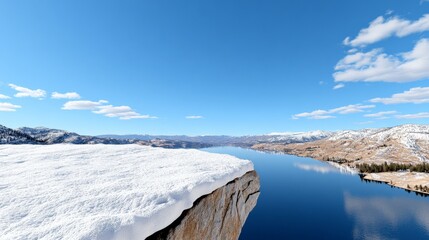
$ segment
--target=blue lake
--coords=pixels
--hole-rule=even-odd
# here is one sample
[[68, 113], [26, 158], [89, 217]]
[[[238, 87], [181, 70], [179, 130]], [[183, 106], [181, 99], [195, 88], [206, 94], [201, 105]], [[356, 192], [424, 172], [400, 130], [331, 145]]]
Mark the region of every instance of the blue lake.
[[312, 159], [287, 155], [263, 153], [252, 150], [230, 147], [202, 149], [209, 152], [229, 154], [241, 158], [251, 160], [254, 164], [261, 180], [261, 193], [257, 205], [249, 216], [242, 231], [240, 239], [359, 239], [429, 239], [429, 197], [418, 196], [414, 193], [409, 193], [401, 189], [393, 188], [385, 184], [362, 181], [358, 175], [352, 175], [342, 172], [326, 163]]

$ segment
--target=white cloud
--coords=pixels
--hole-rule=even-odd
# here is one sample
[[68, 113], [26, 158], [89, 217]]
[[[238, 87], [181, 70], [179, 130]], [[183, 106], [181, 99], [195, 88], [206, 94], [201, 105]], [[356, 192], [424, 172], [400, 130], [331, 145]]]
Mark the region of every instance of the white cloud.
[[335, 116], [329, 115], [329, 111], [323, 110], [314, 110], [316, 111], [309, 112], [305, 112], [293, 115], [292, 118], [295, 119], [303, 118], [314, 119], [324, 119], [335, 118]]
[[123, 106], [103, 105], [109, 102], [105, 100], [99, 100], [98, 102], [83, 100], [78, 100], [76, 101], [69, 101], [64, 104], [62, 108], [64, 110], [90, 110], [94, 113], [103, 115], [109, 117], [114, 117], [118, 118], [122, 120], [139, 119], [153, 119], [158, 117], [147, 115], [142, 115], [134, 111], [131, 107], [127, 106]]
[[396, 111], [381, 111], [383, 112], [379, 112], [370, 114], [365, 114], [364, 117], [380, 119], [385, 119], [389, 118], [388, 115], [391, 115], [399, 113]]
[[191, 116], [187, 116], [184, 118], [189, 119], [201, 119], [204, 117], [202, 116], [197, 115], [193, 115]]
[[411, 114], [399, 115], [394, 116], [399, 119], [416, 119], [429, 118], [429, 112], [420, 112], [422, 113]]
[[350, 49], [349, 48], [348, 53], [354, 53], [358, 52], [358, 49], [354, 48]]
[[389, 104], [410, 103], [418, 104], [423, 103], [429, 103], [429, 87], [416, 87], [402, 93], [393, 94], [390, 98], [375, 98], [370, 100], [371, 102], [378, 103]]
[[0, 99], [10, 99], [10, 97], [6, 95], [0, 94]]
[[420, 80], [429, 78], [429, 39], [420, 39], [411, 51], [402, 53], [398, 55], [390, 55], [383, 53], [381, 49], [376, 49], [369, 52], [357, 52], [348, 55], [338, 62], [335, 68], [336, 71], [333, 76], [336, 82], [356, 82], [360, 81], [367, 82], [374, 82], [378, 81], [387, 82], [407, 82]]
[[95, 111], [92, 111], [97, 114], [101, 114], [106, 116], [109, 117], [117, 117], [122, 120], [137, 119], [149, 119], [158, 118], [153, 116], [147, 115], [142, 115], [136, 112], [131, 108], [128, 106], [122, 106], [104, 105], [106, 106], [102, 106], [96, 107], [99, 109]]
[[69, 101], [64, 104], [62, 108], [64, 110], [96, 110], [97, 108], [98, 107], [105, 103], [107, 103], [107, 101], [103, 100], [98, 101], [98, 102], [83, 100], [79, 100], [77, 101]]
[[336, 85], [333, 87], [333, 90], [335, 90], [345, 87], [345, 85], [341, 83]]
[[46, 91], [39, 89], [34, 90], [19, 86], [18, 86], [14, 84], [9, 84], [9, 88], [10, 87], [18, 92], [13, 96], [18, 97], [26, 97], [41, 98], [45, 97], [46, 93]]
[[80, 95], [78, 93], [74, 92], [69, 92], [63, 93], [53, 92], [51, 96], [51, 98], [56, 99], [80, 99]]
[[335, 118], [334, 114], [350, 114], [355, 113], [362, 112], [366, 109], [373, 108], [375, 107], [375, 105], [371, 105], [353, 104], [354, 105], [349, 105], [341, 107], [328, 110], [317, 110], [310, 112], [305, 112], [293, 115], [292, 118], [295, 119], [303, 118], [312, 119], [326, 119]]
[[429, 14], [424, 14], [419, 20], [413, 21], [408, 20], [397, 17], [393, 17], [386, 19], [382, 16], [378, 17], [370, 23], [369, 27], [361, 30], [356, 38], [352, 39], [348, 37], [344, 40], [344, 44], [355, 47], [358, 46], [363, 46], [374, 43], [393, 36], [402, 37], [415, 33], [423, 32], [429, 30]]
[[13, 112], [17, 110], [15, 109], [21, 108], [21, 106], [12, 104], [10, 103], [4, 102], [0, 102], [0, 111]]
[[330, 110], [330, 113], [348, 114], [356, 113], [365, 111], [363, 110], [366, 109], [373, 108], [376, 106], [374, 105], [370, 105], [352, 104], [354, 105], [349, 105], [333, 109]]

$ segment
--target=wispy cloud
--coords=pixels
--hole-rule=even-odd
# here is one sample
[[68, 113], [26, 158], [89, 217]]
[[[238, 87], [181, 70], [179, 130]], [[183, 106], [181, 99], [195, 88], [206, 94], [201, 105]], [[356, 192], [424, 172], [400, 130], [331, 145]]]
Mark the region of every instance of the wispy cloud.
[[74, 101], [69, 101], [64, 104], [62, 108], [64, 110], [89, 110], [96, 114], [100, 114], [109, 117], [114, 117], [118, 118], [122, 120], [139, 119], [153, 119], [158, 117], [147, 115], [142, 115], [134, 111], [131, 107], [127, 106], [122, 106], [104, 105], [109, 102], [105, 100], [100, 100], [97, 102], [93, 101], [81, 100]]
[[429, 103], [429, 87], [416, 87], [402, 93], [393, 94], [391, 97], [387, 98], [375, 98], [370, 100], [371, 102], [378, 103], [389, 104], [410, 103], [418, 104], [423, 103]]
[[386, 19], [382, 16], [377, 17], [375, 20], [370, 23], [369, 27], [362, 29], [359, 33], [354, 39], [350, 39], [350, 37], [348, 37], [344, 40], [344, 44], [355, 47], [358, 46], [363, 46], [374, 43], [393, 36], [402, 37], [415, 33], [423, 32], [429, 30], [429, 14], [425, 14], [419, 19], [415, 21], [411, 21], [406, 19], [402, 19], [398, 17], [393, 17]]
[[200, 119], [205, 118], [203, 116], [195, 115], [190, 115], [192, 116], [187, 116], [184, 118], [189, 119]]
[[93, 111], [93, 112], [97, 114], [101, 114], [106, 116], [109, 117], [116, 117], [122, 120], [137, 119], [151, 119], [156, 118], [158, 117], [147, 115], [142, 115], [134, 111], [131, 107], [127, 106], [120, 106], [107, 105], [103, 106], [100, 106], [96, 108], [99, 110]]
[[10, 99], [10, 97], [6, 95], [2, 94], [0, 94], [0, 99]]
[[374, 105], [368, 105], [356, 104], [352, 104], [354, 105], [349, 105], [333, 109], [330, 110], [331, 113], [347, 114], [363, 112], [366, 109], [374, 108], [376, 106]]
[[326, 119], [335, 118], [335, 116], [329, 115], [330, 113], [329, 111], [323, 110], [314, 110], [316, 111], [309, 112], [305, 112], [293, 115], [292, 118], [295, 119], [305, 118], [318, 120], [322, 119]]
[[333, 87], [333, 90], [335, 90], [345, 87], [345, 85], [341, 83], [336, 85]]
[[0, 102], [0, 111], [7, 112], [12, 112], [17, 111], [15, 110], [21, 108], [21, 106], [12, 104], [10, 103], [4, 102]]
[[364, 117], [380, 119], [385, 119], [390, 118], [387, 116], [399, 113], [396, 111], [383, 111], [381, 112], [373, 113], [369, 114], [365, 114]]
[[74, 92], [70, 92], [62, 93], [54, 92], [51, 94], [51, 98], [56, 99], [80, 99], [80, 95], [78, 93]]
[[418, 119], [429, 118], [429, 112], [419, 112], [421, 113], [412, 114], [396, 115], [395, 117], [399, 119]]
[[97, 102], [84, 100], [79, 100], [77, 101], [69, 101], [64, 104], [62, 108], [64, 110], [96, 110], [97, 108], [98, 107], [106, 103], [108, 103], [109, 102], [105, 100], [101, 100]]
[[34, 90], [27, 88], [15, 85], [16, 84], [9, 84], [9, 88], [10, 87], [18, 92], [13, 96], [18, 97], [27, 97], [38, 98], [40, 99], [45, 97], [46, 93], [46, 91], [39, 89]]
[[375, 106], [376, 105], [372, 105], [352, 104], [354, 105], [349, 105], [332, 109], [326, 110], [317, 110], [310, 112], [305, 112], [293, 115], [292, 118], [295, 119], [303, 118], [312, 119], [325, 119], [334, 118], [336, 117], [332, 114], [349, 114], [362, 112], [366, 109], [374, 108]]
[[398, 55], [390, 55], [383, 53], [381, 49], [377, 49], [367, 52], [357, 52], [349, 54], [337, 63], [333, 76], [336, 82], [356, 82], [360, 81], [367, 82], [375, 82], [379, 81], [386, 82], [407, 82], [420, 80], [429, 78], [429, 39], [420, 39], [411, 51], [402, 53]]

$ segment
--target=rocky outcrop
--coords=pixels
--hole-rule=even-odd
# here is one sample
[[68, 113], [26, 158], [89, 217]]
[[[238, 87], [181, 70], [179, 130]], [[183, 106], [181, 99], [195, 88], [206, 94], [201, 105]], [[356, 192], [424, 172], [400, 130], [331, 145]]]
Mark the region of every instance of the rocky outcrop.
[[155, 233], [146, 239], [152, 240], [167, 239], [185, 239], [189, 240], [210, 239], [226, 239], [231, 240], [238, 239], [242, 227], [250, 212], [256, 205], [260, 192], [260, 186], [259, 177], [255, 171], [251, 171], [239, 178], [235, 179], [224, 186], [207, 195], [203, 196], [196, 201], [191, 209], [184, 211], [180, 217], [168, 227]]

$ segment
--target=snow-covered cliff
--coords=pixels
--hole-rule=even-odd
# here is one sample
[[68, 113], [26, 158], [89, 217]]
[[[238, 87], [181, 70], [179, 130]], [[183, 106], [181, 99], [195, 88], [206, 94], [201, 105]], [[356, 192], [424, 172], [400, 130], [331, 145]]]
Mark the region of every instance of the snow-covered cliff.
[[195, 150], [170, 150], [137, 145], [86, 145], [57, 144], [53, 145], [0, 145], [0, 236], [5, 239], [118, 239], [125, 233], [128, 239], [142, 239], [166, 227], [179, 217], [184, 210], [192, 207], [195, 200], [224, 186], [229, 182], [253, 170], [253, 164], [249, 161], [240, 159], [227, 155], [208, 153]]

